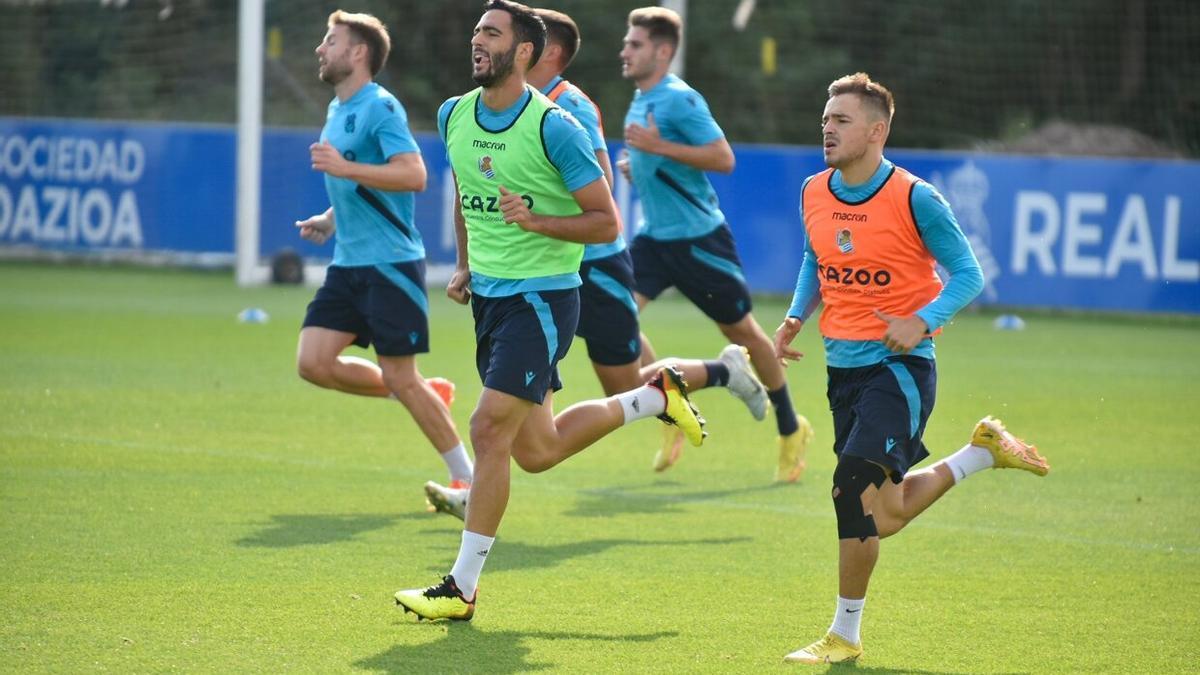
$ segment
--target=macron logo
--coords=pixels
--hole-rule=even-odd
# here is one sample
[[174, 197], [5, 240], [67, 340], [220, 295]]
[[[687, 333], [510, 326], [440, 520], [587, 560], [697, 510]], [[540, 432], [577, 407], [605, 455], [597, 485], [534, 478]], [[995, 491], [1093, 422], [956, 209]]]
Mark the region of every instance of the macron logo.
[[525, 374], [525, 386], [528, 387], [534, 379], [535, 375], [533, 371], [527, 371]]
[[890, 453], [897, 442], [893, 438], [889, 437], [886, 441], [885, 453]]

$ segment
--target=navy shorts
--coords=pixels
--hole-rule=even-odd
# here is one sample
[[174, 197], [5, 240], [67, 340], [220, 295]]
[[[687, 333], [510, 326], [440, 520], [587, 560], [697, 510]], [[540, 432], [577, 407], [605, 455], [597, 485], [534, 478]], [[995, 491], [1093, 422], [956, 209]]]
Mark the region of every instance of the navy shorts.
[[318, 327], [355, 334], [354, 344], [364, 348], [371, 344], [379, 356], [403, 356], [429, 352], [428, 303], [425, 288], [425, 260], [352, 267], [328, 266], [324, 283], [308, 306], [302, 327]]
[[936, 366], [932, 359], [903, 355], [890, 357], [877, 365], [855, 368], [828, 367], [828, 397], [832, 410], [835, 434], [834, 451], [839, 457], [845, 453], [883, 466], [890, 470], [893, 483], [902, 482], [905, 472], [930, 455], [921, 438], [935, 402], [936, 386]]
[[556, 364], [566, 356], [578, 324], [580, 303], [578, 289], [542, 291], [493, 298], [473, 294], [471, 298], [477, 342], [476, 358], [479, 375], [485, 387], [541, 404], [550, 389], [557, 390], [562, 388]]
[[631, 247], [635, 273], [635, 288], [638, 293], [653, 299], [673, 285], [713, 321], [722, 324], [735, 324], [752, 310], [749, 288], [746, 283], [731, 231], [727, 225], [723, 224], [710, 233], [698, 238], [681, 240], [659, 241], [643, 236], [636, 237]]
[[612, 255], [582, 262], [580, 272], [583, 283], [580, 289], [581, 312], [576, 334], [586, 342], [589, 359], [595, 363], [607, 366], [624, 365], [638, 360], [641, 354], [640, 333], [637, 308], [632, 292], [634, 281], [632, 258], [627, 249]]

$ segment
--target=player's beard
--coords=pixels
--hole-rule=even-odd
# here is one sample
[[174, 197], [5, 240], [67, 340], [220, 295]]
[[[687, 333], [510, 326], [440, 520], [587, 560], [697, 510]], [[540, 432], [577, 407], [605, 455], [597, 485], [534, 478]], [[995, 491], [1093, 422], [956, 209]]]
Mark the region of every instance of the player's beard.
[[472, 75], [475, 82], [485, 88], [492, 86], [508, 77], [513, 70], [515, 62], [515, 55], [517, 46], [514, 42], [513, 47], [506, 52], [498, 54], [489, 54], [489, 67], [487, 71], [478, 75]]
[[328, 84], [335, 86], [348, 77], [352, 72], [352, 67], [346, 59], [339, 59], [339, 60], [327, 62], [323, 70], [319, 74], [320, 79]]

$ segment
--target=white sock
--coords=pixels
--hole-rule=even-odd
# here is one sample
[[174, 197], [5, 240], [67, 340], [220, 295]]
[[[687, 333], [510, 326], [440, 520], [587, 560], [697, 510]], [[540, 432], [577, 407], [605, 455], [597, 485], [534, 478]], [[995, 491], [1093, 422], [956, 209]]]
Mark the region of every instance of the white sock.
[[450, 573], [459, 589], [467, 600], [473, 599], [477, 589], [479, 577], [487, 556], [494, 541], [494, 537], [489, 537], [468, 531], [464, 529], [459, 553], [455, 563]]
[[981, 470], [993, 467], [994, 461], [990, 452], [985, 448], [969, 444], [942, 461], [950, 468], [956, 485], [968, 476]]
[[643, 418], [656, 416], [662, 414], [666, 408], [666, 397], [660, 389], [646, 384], [638, 388], [615, 396], [621, 405], [625, 416], [625, 425]]
[[473, 478], [473, 463], [465, 448], [464, 444], [460, 442], [459, 444], [447, 451], [439, 454], [449, 471], [451, 481], [457, 480], [471, 482]]
[[839, 596], [834, 619], [829, 631], [835, 633], [855, 645], [861, 644], [860, 628], [862, 612], [866, 599], [847, 599]]

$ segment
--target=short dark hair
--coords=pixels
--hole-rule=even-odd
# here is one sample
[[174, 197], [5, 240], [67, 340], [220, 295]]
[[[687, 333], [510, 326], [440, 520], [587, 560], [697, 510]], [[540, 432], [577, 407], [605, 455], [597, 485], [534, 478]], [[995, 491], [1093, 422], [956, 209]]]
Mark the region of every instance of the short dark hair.
[[845, 75], [835, 80], [829, 85], [828, 92], [830, 99], [838, 95], [850, 93], [856, 94], [884, 118], [890, 125], [895, 108], [893, 95], [886, 87], [879, 83], [871, 80], [868, 74], [860, 71], [851, 75]]
[[356, 40], [367, 45], [369, 53], [369, 66], [372, 77], [376, 76], [382, 69], [390, 53], [390, 39], [387, 29], [381, 21], [373, 15], [362, 13], [350, 13], [339, 9], [329, 15], [327, 24], [330, 29], [336, 25], [345, 25]]
[[670, 43], [676, 50], [682, 39], [683, 28], [681, 16], [671, 9], [657, 6], [650, 6], [632, 10], [628, 17], [628, 24], [631, 28], [635, 26], [645, 28], [651, 40], [655, 42], [665, 41]]
[[562, 66], [564, 70], [573, 60], [581, 44], [581, 36], [577, 25], [573, 19], [565, 13], [550, 9], [536, 8], [532, 10], [542, 19], [546, 27], [547, 35], [547, 42], [559, 45], [563, 52]]
[[546, 41], [546, 27], [543, 21], [529, 6], [510, 0], [488, 0], [484, 6], [484, 11], [496, 10], [505, 11], [511, 15], [517, 42], [530, 42], [533, 46], [533, 50], [529, 68], [537, 63], [544, 49]]

